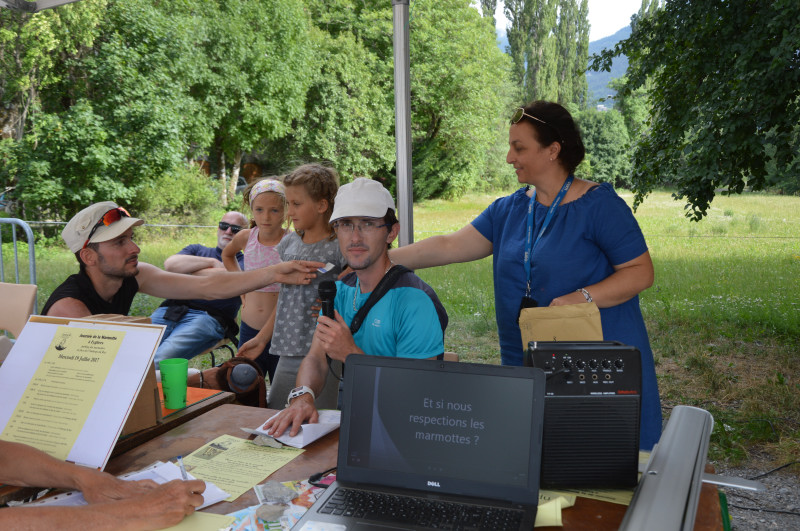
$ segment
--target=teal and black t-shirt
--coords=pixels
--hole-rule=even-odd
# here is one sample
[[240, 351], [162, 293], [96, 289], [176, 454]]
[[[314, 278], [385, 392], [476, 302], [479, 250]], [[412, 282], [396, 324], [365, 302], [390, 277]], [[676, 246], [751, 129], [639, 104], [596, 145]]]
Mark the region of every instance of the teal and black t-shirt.
[[[447, 313], [432, 288], [414, 274], [410, 272], [400, 276], [394, 286], [371, 308], [354, 338], [356, 345], [367, 354], [372, 355], [411, 358], [429, 358], [440, 355], [444, 352], [444, 332], [448, 323]], [[357, 312], [369, 297], [370, 293], [360, 293], [360, 289], [356, 285], [357, 278], [355, 273], [351, 273], [336, 283], [338, 291], [333, 305], [349, 326]]]

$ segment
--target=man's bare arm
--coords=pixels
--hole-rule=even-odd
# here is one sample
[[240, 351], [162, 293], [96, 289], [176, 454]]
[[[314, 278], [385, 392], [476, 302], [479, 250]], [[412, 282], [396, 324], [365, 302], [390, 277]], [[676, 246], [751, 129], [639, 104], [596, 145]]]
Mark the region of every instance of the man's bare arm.
[[229, 298], [246, 293], [276, 282], [292, 284], [309, 284], [312, 279], [316, 277], [316, 269], [325, 265], [320, 262], [288, 261], [263, 268], [241, 272], [229, 272], [208, 276], [182, 275], [168, 272], [146, 263], [139, 261], [139, 272], [137, 280], [141, 292], [161, 298], [192, 299], [205, 299], [209, 300]]
[[124, 530], [137, 531], [159, 529], [177, 524], [203, 503], [202, 493], [205, 488], [204, 482], [199, 480], [187, 481], [175, 480], [152, 489], [146, 494], [124, 500], [77, 507], [20, 507], [0, 509], [0, 529], [13, 529], [17, 531], [48, 529], [58, 529], [62, 531], [82, 531], [89, 529], [96, 531], [112, 530], [117, 531]]
[[176, 254], [167, 258], [164, 263], [164, 269], [169, 272], [187, 274], [193, 274], [201, 270], [211, 268], [224, 268], [223, 263], [215, 258], [181, 254]]
[[46, 315], [51, 316], [66, 317], [79, 318], [91, 315], [91, 313], [84, 303], [75, 298], [67, 297], [59, 300], [50, 307]]
[[[293, 436], [298, 433], [301, 425], [305, 422], [318, 422], [319, 418], [315, 405], [314, 400], [310, 394], [304, 394], [292, 400], [289, 406], [282, 411], [275, 417], [266, 423], [265, 427], [270, 435], [279, 436], [283, 434], [287, 428], [291, 428], [289, 435]], [[315, 395], [319, 395], [325, 385], [328, 369], [324, 350], [315, 332], [310, 350], [301, 363], [296, 379], [296, 386], [307, 386], [312, 389]]]

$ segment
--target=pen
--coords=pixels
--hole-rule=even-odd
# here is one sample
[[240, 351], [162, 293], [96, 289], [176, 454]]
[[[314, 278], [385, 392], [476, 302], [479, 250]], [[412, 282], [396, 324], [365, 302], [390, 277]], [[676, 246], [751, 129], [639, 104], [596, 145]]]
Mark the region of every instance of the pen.
[[187, 473], [185, 466], [182, 459], [182, 456], [178, 456], [177, 459], [178, 464], [180, 469], [183, 480], [186, 481], [189, 479]]

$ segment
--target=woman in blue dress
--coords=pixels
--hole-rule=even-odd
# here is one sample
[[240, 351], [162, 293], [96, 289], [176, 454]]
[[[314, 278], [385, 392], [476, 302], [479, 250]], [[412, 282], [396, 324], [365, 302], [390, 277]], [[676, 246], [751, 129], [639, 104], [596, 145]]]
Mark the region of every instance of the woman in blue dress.
[[594, 301], [600, 310], [604, 339], [618, 341], [639, 348], [642, 358], [642, 403], [640, 448], [651, 449], [661, 434], [661, 410], [653, 357], [639, 304], [638, 294], [652, 285], [654, 276], [653, 265], [642, 233], [630, 209], [609, 183], [600, 184], [574, 177], [573, 172], [586, 155], [580, 133], [569, 112], [557, 103], [537, 101], [515, 111], [511, 121], [507, 162], [513, 166], [523, 187], [510, 195], [496, 200], [470, 224], [451, 234], [433, 237], [390, 252], [393, 261], [414, 269], [471, 261], [492, 255], [495, 301], [502, 365], [521, 365], [523, 356], [521, 335], [517, 320], [522, 298], [532, 299], [539, 306], [553, 306]]

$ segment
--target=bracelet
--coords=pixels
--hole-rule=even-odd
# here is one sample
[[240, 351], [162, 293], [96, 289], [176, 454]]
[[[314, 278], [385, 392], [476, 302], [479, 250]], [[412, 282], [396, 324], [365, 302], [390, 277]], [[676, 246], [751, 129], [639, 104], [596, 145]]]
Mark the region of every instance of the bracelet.
[[305, 394], [310, 394], [312, 398], [312, 402], [316, 400], [315, 394], [311, 388], [302, 384], [301, 386], [292, 389], [287, 398], [286, 407], [288, 408], [290, 404], [293, 399]]
[[203, 372], [201, 369], [199, 373], [200, 381], [200, 387], [201, 389], [204, 388], [204, 381]]
[[584, 288], [580, 288], [575, 291], [580, 292], [581, 292], [584, 297], [585, 298], [587, 303], [593, 302], [593, 300], [589, 292]]

